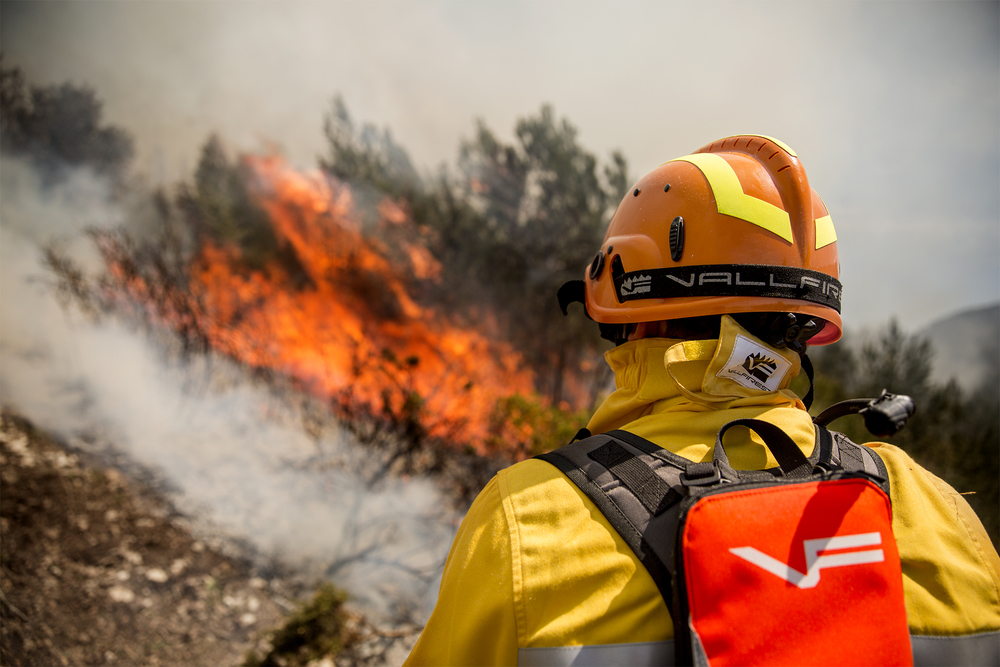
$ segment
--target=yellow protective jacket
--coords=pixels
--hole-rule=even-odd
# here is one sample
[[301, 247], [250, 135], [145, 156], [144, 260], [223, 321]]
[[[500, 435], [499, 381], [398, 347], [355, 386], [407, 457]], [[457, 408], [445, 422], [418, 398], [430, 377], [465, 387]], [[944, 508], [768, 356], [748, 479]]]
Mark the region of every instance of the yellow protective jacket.
[[[539, 460], [527, 460], [499, 472], [474, 501], [458, 532], [445, 566], [437, 604], [406, 665], [673, 664], [673, 626], [668, 608], [648, 572], [591, 501], [554, 466]], [[977, 516], [959, 493], [914, 462], [905, 452], [889, 444], [867, 443], [885, 463], [890, 479], [894, 530], [901, 559], [907, 613], [916, 664], [994, 664], [1000, 661], [1000, 560]], [[608, 352], [606, 358], [615, 373], [616, 389], [595, 413], [588, 427], [594, 434], [622, 428], [693, 461], [711, 460], [716, 434], [723, 425], [737, 418], [758, 418], [781, 427], [808, 457], [815, 443], [814, 425], [799, 398], [786, 387], [799, 370], [799, 356], [790, 351], [770, 349], [788, 362], [773, 391], [751, 389], [725, 376], [738, 336], [751, 336], [726, 316], [719, 341], [682, 341], [647, 339], [631, 342]], [[725, 437], [731, 464], [738, 469], [760, 469], [778, 464], [754, 434], [741, 428]]]

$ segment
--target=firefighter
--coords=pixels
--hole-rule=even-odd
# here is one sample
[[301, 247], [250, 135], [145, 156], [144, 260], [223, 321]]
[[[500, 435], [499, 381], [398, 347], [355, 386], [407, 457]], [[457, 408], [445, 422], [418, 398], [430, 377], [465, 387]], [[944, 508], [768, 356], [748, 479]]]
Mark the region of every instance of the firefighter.
[[[578, 299], [616, 347], [605, 355], [615, 375], [615, 390], [594, 413], [587, 427], [594, 434], [625, 430], [692, 461], [711, 460], [717, 432], [732, 420], [752, 418], [772, 423], [790, 436], [804, 455], [811, 455], [817, 436], [806, 405], [788, 386], [803, 369], [811, 374], [805, 348], [837, 342], [842, 332], [837, 236], [828, 210], [810, 186], [796, 152], [775, 138], [746, 134], [717, 141], [692, 154], [665, 163], [638, 181], [624, 196], [611, 221], [603, 243], [580, 280], [559, 290], [562, 305]], [[438, 602], [407, 663], [413, 665], [672, 664], [674, 628], [670, 608], [645, 567], [597, 507], [558, 468], [534, 458], [500, 471], [476, 498], [458, 532], [444, 569]], [[906, 615], [916, 664], [1000, 664], [1000, 560], [977, 516], [958, 493], [894, 446], [875, 442], [866, 444], [884, 464], [890, 483], [892, 526], [901, 562]], [[733, 467], [742, 471], [775, 467], [774, 456], [750, 430], [738, 429], [726, 436], [726, 449]]]

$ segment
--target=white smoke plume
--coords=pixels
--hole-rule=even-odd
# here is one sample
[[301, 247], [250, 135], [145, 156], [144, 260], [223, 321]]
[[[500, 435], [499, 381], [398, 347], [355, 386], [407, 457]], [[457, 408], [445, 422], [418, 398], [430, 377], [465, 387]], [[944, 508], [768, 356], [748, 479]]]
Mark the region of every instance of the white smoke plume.
[[108, 201], [106, 186], [83, 170], [55, 186], [43, 187], [31, 166], [4, 156], [0, 178], [0, 402], [73, 445], [97, 453], [126, 469], [148, 471], [195, 527], [249, 545], [255, 556], [294, 568], [306, 577], [327, 576], [350, 592], [359, 608], [382, 613], [403, 606], [424, 617], [434, 603], [440, 570], [459, 518], [431, 480], [383, 478], [374, 484], [357, 474], [370, 454], [334, 423], [307, 433], [300, 415], [288, 401], [253, 381], [231, 363], [211, 356], [184, 362], [170, 355], [147, 334], [112, 319], [96, 323], [55, 299], [54, 279], [41, 262], [43, 245], [55, 240], [78, 263], [94, 271], [100, 263], [83, 232], [86, 227], [120, 225], [125, 214]]

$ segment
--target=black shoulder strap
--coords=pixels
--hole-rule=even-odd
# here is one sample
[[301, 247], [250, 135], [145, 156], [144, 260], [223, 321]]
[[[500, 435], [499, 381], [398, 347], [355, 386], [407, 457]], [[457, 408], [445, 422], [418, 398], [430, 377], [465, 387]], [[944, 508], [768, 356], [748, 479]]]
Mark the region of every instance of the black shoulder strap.
[[682, 497], [680, 475], [690, 461], [667, 451], [636, 435], [621, 431], [613, 431], [580, 440], [554, 451], [536, 457], [548, 462], [557, 467], [594, 503], [647, 569], [668, 605], [672, 599], [671, 568], [678, 504]]

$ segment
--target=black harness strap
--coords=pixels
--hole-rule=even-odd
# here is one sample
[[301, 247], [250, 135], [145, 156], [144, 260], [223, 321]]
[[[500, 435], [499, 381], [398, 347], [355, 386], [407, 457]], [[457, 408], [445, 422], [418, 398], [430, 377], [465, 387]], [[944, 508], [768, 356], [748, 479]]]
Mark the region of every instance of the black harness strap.
[[680, 500], [681, 496], [635, 456], [613, 441], [609, 442], [588, 454], [590, 458], [603, 466], [631, 492], [654, 517], [658, 516], [671, 506]]
[[672, 601], [671, 562], [676, 520], [676, 509], [682, 497], [678, 490], [680, 469], [648, 456], [643, 449], [659, 449], [656, 445], [629, 433], [629, 442], [642, 441], [643, 448], [633, 448], [632, 444], [611, 434], [603, 434], [574, 442], [560, 449], [536, 457], [556, 466], [592, 501], [645, 567], [665, 600]]
[[731, 428], [737, 426], [742, 426], [757, 432], [763, 439], [774, 456], [785, 476], [794, 477], [805, 477], [811, 474], [813, 466], [805, 456], [791, 437], [778, 427], [768, 422], [756, 419], [739, 419], [727, 423], [718, 433], [712, 459], [729, 467], [728, 456], [722, 443], [724, 434]]
[[598, 485], [594, 483], [573, 461], [560, 455], [556, 451], [536, 456], [554, 465], [570, 478], [598, 507], [613, 526], [634, 551], [640, 552], [641, 533], [619, 508]]

